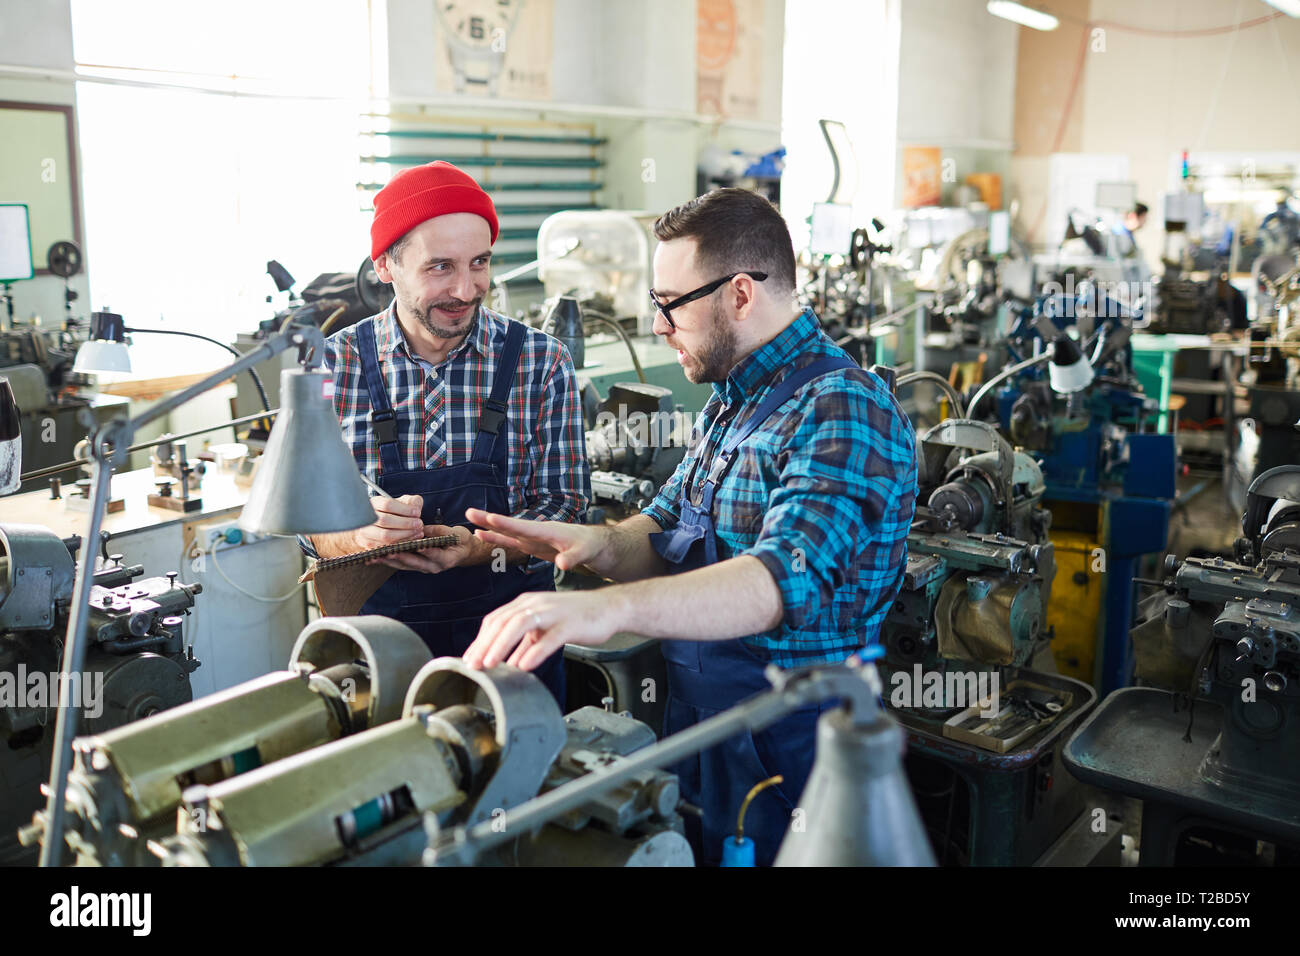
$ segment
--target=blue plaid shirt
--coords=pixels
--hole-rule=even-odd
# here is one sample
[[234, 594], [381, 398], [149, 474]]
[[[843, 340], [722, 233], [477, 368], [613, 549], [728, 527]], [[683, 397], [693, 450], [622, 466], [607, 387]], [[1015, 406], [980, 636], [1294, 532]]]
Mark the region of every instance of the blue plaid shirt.
[[[804, 386], [741, 445], [716, 492], [713, 516], [721, 560], [748, 553], [763, 562], [780, 588], [784, 605], [782, 621], [772, 630], [743, 638], [746, 644], [781, 667], [840, 661], [878, 636], [880, 626], [900, 587], [906, 562], [906, 543], [918, 489], [914, 431], [888, 388], [871, 372], [831, 372]], [[786, 373], [828, 356], [844, 354], [822, 330], [812, 310], [806, 310], [776, 338], [739, 362], [723, 383], [713, 383], [714, 394], [696, 421], [690, 452], [645, 512], [665, 529], [678, 521], [682, 489], [697, 458], [705, 463], [695, 471], [691, 499], [696, 502], [712, 455], [737, 419], [742, 423]]]
[[[510, 514], [523, 519], [580, 521], [591, 497], [580, 394], [572, 362], [562, 342], [538, 330], [527, 330], [515, 379], [507, 404], [507, 489]], [[396, 317], [395, 304], [374, 319], [379, 366], [398, 422], [399, 454], [404, 469], [414, 470], [461, 464], [471, 459], [481, 404], [489, 397], [510, 319], [481, 307], [475, 325], [462, 342], [436, 368], [409, 349]], [[334, 404], [340, 419], [345, 443], [352, 451], [360, 470], [373, 481], [380, 478], [378, 440], [369, 422], [371, 407], [358, 354], [356, 328], [351, 326], [326, 338], [323, 365], [334, 376]]]

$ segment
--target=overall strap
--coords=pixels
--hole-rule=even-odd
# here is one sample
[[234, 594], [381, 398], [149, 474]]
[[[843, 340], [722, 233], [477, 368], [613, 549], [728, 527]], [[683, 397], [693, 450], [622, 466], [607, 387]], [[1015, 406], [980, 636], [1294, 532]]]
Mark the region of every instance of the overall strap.
[[513, 387], [526, 330], [523, 324], [515, 321], [507, 320], [507, 331], [505, 344], [499, 359], [491, 391], [480, 412], [472, 460], [476, 462], [487, 463], [491, 461], [494, 442], [506, 416], [509, 395]]
[[792, 397], [801, 387], [824, 374], [840, 369], [861, 368], [858, 364], [845, 356], [828, 356], [791, 373], [776, 386], [753, 413], [746, 419], [745, 423], [728, 434], [713, 459], [701, 493], [701, 508], [711, 511], [715, 489], [728, 467], [736, 449], [782, 405]]
[[369, 318], [357, 324], [357, 347], [371, 408], [369, 419], [371, 427], [378, 439], [378, 448], [380, 463], [380, 473], [393, 473], [403, 469], [398, 443], [396, 415], [390, 403], [380, 366], [374, 327], [374, 318]]

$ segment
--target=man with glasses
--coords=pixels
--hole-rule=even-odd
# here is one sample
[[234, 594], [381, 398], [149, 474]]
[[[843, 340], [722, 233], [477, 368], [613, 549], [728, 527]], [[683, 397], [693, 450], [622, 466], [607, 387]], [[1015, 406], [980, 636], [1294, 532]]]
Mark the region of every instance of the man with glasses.
[[[522, 521], [470, 511], [483, 540], [523, 550], [566, 569], [581, 566], [620, 584], [595, 591], [525, 595], [489, 614], [464, 659], [474, 667], [507, 662], [529, 670], [564, 643], [599, 645], [619, 630], [661, 639], [671, 681], [664, 732], [676, 733], [770, 687], [762, 672], [767, 664], [789, 667], [843, 660], [874, 640], [900, 585], [917, 489], [913, 430], [886, 385], [856, 364], [823, 333], [815, 314], [795, 309], [795, 262], [789, 231], [775, 206], [745, 189], [721, 189], [671, 210], [655, 223], [655, 332], [674, 348], [688, 380], [713, 383], [714, 394], [699, 416], [690, 453], [648, 509], [614, 527]], [[748, 790], [779, 773], [783, 779], [754, 798], [744, 821], [760, 864], [772, 861], [812, 768], [817, 717], [826, 707], [804, 709], [763, 732], [742, 734], [676, 766], [685, 800], [703, 809], [702, 820], [688, 819], [688, 834], [700, 863], [716, 863]]]

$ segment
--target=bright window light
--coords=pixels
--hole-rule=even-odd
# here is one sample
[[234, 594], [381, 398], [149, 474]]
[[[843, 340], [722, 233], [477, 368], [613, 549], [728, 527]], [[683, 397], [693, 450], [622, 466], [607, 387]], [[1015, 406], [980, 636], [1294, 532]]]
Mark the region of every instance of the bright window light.
[[[164, 326], [199, 332], [230, 342], [272, 316], [276, 307], [265, 300], [276, 289], [265, 272], [267, 260], [277, 259], [294, 275], [299, 290], [321, 272], [355, 272], [368, 250], [368, 218], [356, 189], [359, 170], [357, 130], [371, 84], [369, 21], [366, 0], [329, 0], [309, 5], [239, 0], [211, 10], [210, 19], [198, 24], [176, 17], [174, 3], [139, 0], [73, 0], [74, 47], [80, 71], [98, 63], [114, 76], [160, 83], [153, 88], [87, 80], [76, 83], [83, 173], [87, 260], [93, 308], [110, 307], [135, 327]], [[179, 348], [169, 337], [140, 335], [133, 346], [133, 360], [140, 375], [173, 374], [214, 367], [227, 360], [216, 348]]]
[[1056, 29], [1059, 25], [1059, 20], [1054, 16], [1045, 12], [1008, 0], [990, 0], [987, 4], [987, 11], [994, 15], [1037, 30], [1048, 31]]

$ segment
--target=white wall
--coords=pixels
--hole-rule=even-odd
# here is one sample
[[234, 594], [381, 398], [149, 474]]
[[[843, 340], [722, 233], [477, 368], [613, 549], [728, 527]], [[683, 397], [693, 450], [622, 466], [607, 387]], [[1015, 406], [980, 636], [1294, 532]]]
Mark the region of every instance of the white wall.
[[[41, 79], [40, 70], [71, 71], [74, 64], [69, 0], [25, 0], [0, 4], [0, 65], [31, 68], [30, 77], [19, 73], [0, 75], [0, 100], [67, 105], [75, 105], [75, 90], [71, 79]], [[56, 325], [64, 316], [64, 280], [51, 276], [38, 276], [12, 285], [15, 317], [26, 320], [37, 314], [48, 323]], [[87, 274], [84, 270], [70, 284], [80, 297], [73, 305], [75, 315], [89, 313]], [[32, 249], [36, 268], [44, 268], [46, 249]], [[23, 201], [23, 197], [2, 196], [5, 201]], [[83, 247], [83, 260], [89, 262], [89, 251]]]
[[[1300, 95], [1300, 20], [1284, 17], [1231, 34], [1197, 37], [1155, 37], [1112, 29], [1105, 30], [1105, 51], [1089, 54], [1082, 90], [1083, 135], [1086, 150], [1127, 152], [1138, 197], [1153, 209], [1147, 226], [1137, 238], [1149, 263], [1156, 266], [1163, 240], [1160, 197], [1178, 184], [1171, 174], [1172, 159], [1187, 148], [1193, 165], [1203, 154], [1230, 152], [1256, 157], [1263, 166], [1266, 153], [1300, 153], [1300, 131], [1295, 123]], [[1139, 5], [1111, 0], [1092, 0], [1090, 19], [1095, 22], [1116, 21], [1138, 27], [1169, 30], [1194, 30], [1233, 24], [1237, 9], [1243, 21], [1275, 11], [1261, 2], [1226, 3], [1219, 0], [1147, 0]]]
[[[956, 182], [943, 183], [943, 199], [948, 202], [954, 186], [962, 183], [966, 175], [976, 172], [995, 172], [1003, 175], [1005, 196], [1013, 134], [1018, 26], [987, 13], [985, 0], [902, 0], [899, 56], [897, 142], [900, 150], [907, 145], [942, 147], [944, 159], [954, 159]], [[896, 168], [894, 202], [901, 203], [902, 177], [901, 160]]]
[[[1300, 151], [1300, 139], [1293, 118], [1300, 93], [1300, 21], [1286, 16], [1239, 31], [1197, 36], [1162, 36], [1140, 31], [1203, 31], [1276, 13], [1260, 0], [1141, 0], [1058, 0], [1073, 19], [1051, 35], [1025, 29], [1020, 39], [1022, 61], [1028, 67], [1018, 76], [1017, 104], [1023, 115], [1018, 137], [1016, 158], [1017, 191], [1025, 201], [1027, 227], [1042, 222], [1037, 210], [1046, 207], [1048, 156], [1061, 129], [1059, 152], [1126, 154], [1139, 199], [1151, 206], [1153, 213], [1137, 241], [1149, 264], [1156, 268], [1163, 241], [1159, 212], [1161, 196], [1177, 184], [1172, 175], [1174, 157], [1187, 148], [1194, 163], [1198, 155], [1230, 152], [1261, 157]], [[1071, 113], [1062, 127], [1061, 119], [1080, 48], [1083, 65]], [[1062, 64], [1056, 77], [1044, 77], [1041, 70], [1049, 61]], [[1049, 228], [1040, 224], [1035, 237], [1041, 240]]]
[[[600, 199], [606, 207], [663, 210], [694, 196], [696, 160], [702, 147], [713, 141], [724, 148], [771, 149], [779, 145], [785, 0], [764, 0], [764, 51], [759, 125], [725, 123], [718, 126], [700, 122], [696, 114], [696, 0], [554, 0], [552, 102], [507, 112], [509, 116], [543, 115], [570, 121], [586, 117], [610, 143], [604, 150], [607, 166], [602, 175], [607, 187]], [[429, 0], [388, 0], [387, 10], [390, 95], [396, 99], [422, 99], [445, 104], [450, 91], [437, 88], [435, 69], [438, 48], [434, 10]], [[464, 109], [502, 109], [475, 98], [464, 98]], [[645, 159], [654, 159], [654, 179], [643, 178]], [[622, 108], [636, 115], [610, 116], [602, 108]], [[584, 115], [582, 106], [597, 108]]]

